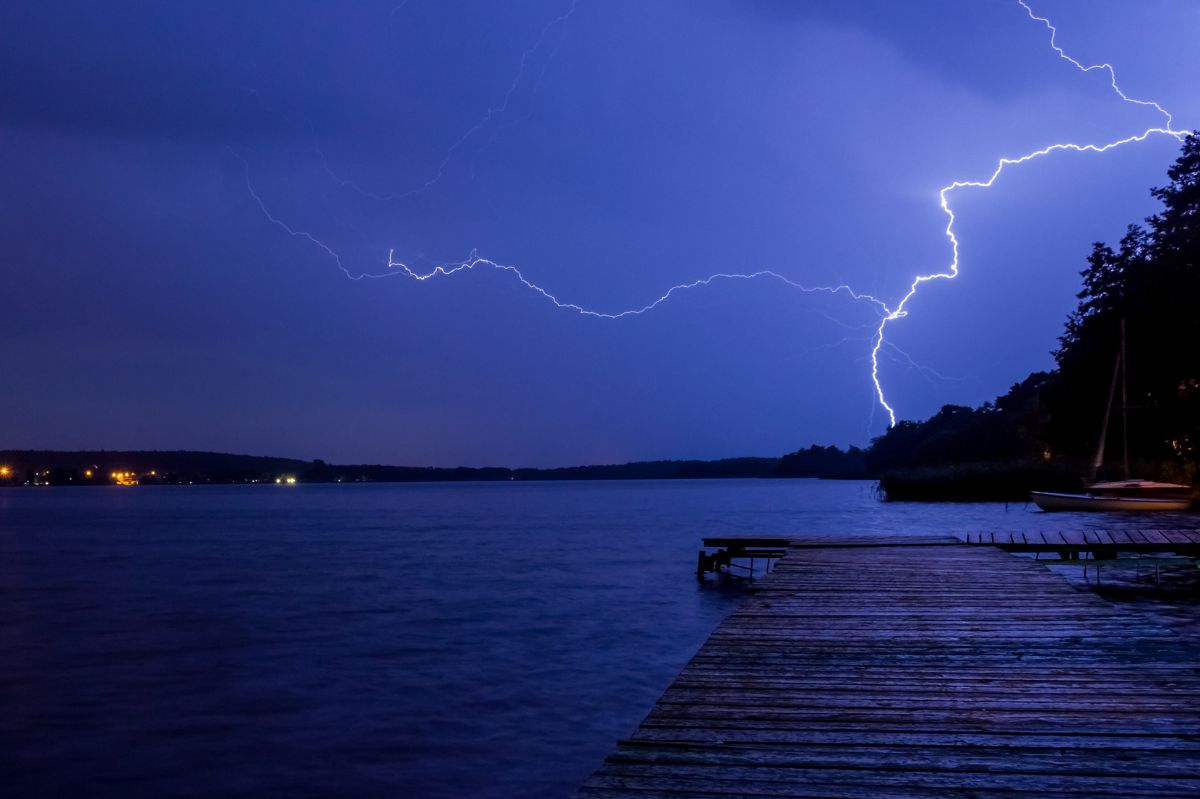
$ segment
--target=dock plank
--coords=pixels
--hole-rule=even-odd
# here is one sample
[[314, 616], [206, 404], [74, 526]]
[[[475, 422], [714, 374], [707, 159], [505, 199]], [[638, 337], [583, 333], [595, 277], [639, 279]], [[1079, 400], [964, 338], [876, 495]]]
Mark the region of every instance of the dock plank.
[[860, 799], [1075, 797], [1200, 797], [1200, 646], [1139, 613], [1120, 608], [1072, 585], [1033, 559], [1002, 552], [998, 546], [1113, 546], [1120, 541], [1147, 547], [1192, 543], [1190, 537], [1151, 533], [1138, 542], [1106, 532], [1049, 536], [995, 533], [907, 538], [871, 536], [792, 539], [785, 556], [711, 635], [642, 722], [579, 790], [587, 797], [796, 797]]

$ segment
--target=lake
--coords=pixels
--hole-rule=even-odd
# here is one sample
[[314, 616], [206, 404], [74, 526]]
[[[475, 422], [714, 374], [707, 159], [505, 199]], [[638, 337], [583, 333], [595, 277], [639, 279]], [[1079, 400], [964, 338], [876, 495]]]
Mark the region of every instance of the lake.
[[[2, 489], [0, 495], [0, 766], [7, 797], [92, 796], [554, 797], [567, 795], [598, 766], [617, 738], [628, 734], [739, 597], [739, 588], [695, 579], [695, 557], [702, 535], [894, 534], [1110, 528], [1152, 523], [1133, 517], [1038, 513], [1033, 506], [880, 503], [872, 483], [805, 480], [406, 484]], [[1196, 528], [1195, 516], [1154, 515], [1153, 526]]]

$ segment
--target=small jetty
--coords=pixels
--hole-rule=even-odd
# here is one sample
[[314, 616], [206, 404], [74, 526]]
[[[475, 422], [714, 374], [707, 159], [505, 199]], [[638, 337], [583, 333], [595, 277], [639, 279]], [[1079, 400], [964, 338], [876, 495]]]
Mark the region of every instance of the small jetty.
[[1044, 567], [1047, 562], [1119, 559], [1153, 553], [1200, 554], [1200, 535], [1163, 533], [1078, 534], [1034, 541], [1025, 534], [974, 534], [970, 537], [812, 537], [789, 539], [706, 539], [707, 546], [772, 556], [773, 570], [754, 579], [749, 594], [715, 631], [629, 737], [621, 741], [580, 791], [579, 796], [660, 799], [687, 797], [810, 797], [814, 799], [1022, 799], [1123, 799], [1200, 796], [1200, 646], [1138, 611], [1115, 605]]

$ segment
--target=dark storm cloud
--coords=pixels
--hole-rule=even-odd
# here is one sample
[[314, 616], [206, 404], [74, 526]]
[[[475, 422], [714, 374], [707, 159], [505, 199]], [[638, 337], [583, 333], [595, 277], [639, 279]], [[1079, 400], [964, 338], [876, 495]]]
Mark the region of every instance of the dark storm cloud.
[[311, 136], [304, 120], [318, 109], [327, 128], [346, 117], [368, 115], [372, 108], [358, 82], [346, 80], [346, 72], [355, 68], [352, 43], [332, 35], [326, 23], [330, 10], [306, 17], [303, 4], [177, 3], [76, 3], [56, 4], [53, 14], [43, 4], [7, 3], [0, 15], [4, 47], [0, 49], [0, 123], [14, 127], [39, 128], [73, 134], [137, 138], [188, 138], [225, 143], [248, 140]]
[[[443, 280], [347, 281], [325, 250], [270, 223], [247, 190], [245, 172], [273, 215], [329, 244], [354, 273], [384, 271], [389, 249], [425, 267], [472, 251], [515, 266], [566, 301], [610, 311], [646, 304], [670, 286], [720, 271], [776, 270], [806, 284], [846, 283], [894, 300], [917, 272], [942, 267], [948, 254], [935, 190], [949, 179], [986, 175], [997, 156], [1066, 136], [1100, 137], [1142, 121], [1137, 110], [1116, 109], [1103, 79], [1079, 79], [1014, 2], [951, 3], [581, 0], [568, 21], [549, 27], [570, 1], [220, 2], [5, 4], [0, 11], [0, 324], [7, 446], [192, 447], [409, 463], [534, 464], [781, 452], [810, 443], [858, 443], [881, 429], [865, 363], [874, 307], [799, 293], [776, 283], [726, 283], [675, 296], [652, 314], [611, 323], [557, 309], [503, 273], [480, 271]], [[1089, 241], [1112, 236], [1151, 209], [1144, 188], [1160, 182], [1173, 148], [1153, 145], [1099, 161], [1069, 157], [1011, 174], [993, 192], [961, 195], [964, 277], [924, 291], [893, 338], [913, 358], [961, 381], [933, 380], [891, 350], [881, 368], [904, 416], [926, 415], [942, 403], [986, 400], [1045, 361], [1071, 302]], [[1113, 47], [1128, 19], [1092, 12], [1092, 4], [1058, 4], [1077, 41]], [[1142, 79], [1166, 99], [1192, 96], [1191, 72], [1174, 65]], [[400, 199], [376, 201], [355, 188]]]
[[[0, 12], [4, 48], [0, 48], [0, 123], [16, 127], [36, 127], [87, 135], [207, 139], [221, 144], [263, 138], [312, 137], [314, 127], [327, 136], [351, 135], [359, 142], [394, 141], [431, 112], [456, 111], [464, 121], [488, 106], [516, 66], [521, 47], [532, 43], [551, 3], [534, 3], [511, 12], [498, 5], [470, 9], [451, 4], [276, 2], [239, 3], [222, 1], [209, 3], [99, 2], [78, 1], [47, 7], [40, 4], [7, 4]], [[479, 76], [477, 66], [494, 57], [504, 68]], [[466, 17], [449, 23], [441, 10], [447, 6]]]
[[755, 10], [778, 23], [816, 22], [860, 30], [895, 48], [912, 63], [966, 85], [970, 90], [999, 100], [1015, 97], [1045, 78], [1045, 60], [1055, 56], [1046, 48], [1043, 29], [1030, 25], [1025, 11], [1013, 0], [923, 0], [918, 4], [888, 0], [817, 0], [813, 2], [790, 2], [786, 0], [753, 0], [738, 7]]
[[96, 4], [78, 4], [51, 15], [36, 4], [7, 4], [0, 20], [6, 45], [0, 51], [0, 121], [13, 127], [40, 128], [78, 134], [128, 137], [185, 136], [208, 137], [246, 129], [230, 98], [240, 83], [232, 68], [211, 55], [200, 57], [183, 44], [208, 36], [204, 29], [187, 34], [162, 19], [162, 11], [143, 16], [118, 6], [108, 10]]

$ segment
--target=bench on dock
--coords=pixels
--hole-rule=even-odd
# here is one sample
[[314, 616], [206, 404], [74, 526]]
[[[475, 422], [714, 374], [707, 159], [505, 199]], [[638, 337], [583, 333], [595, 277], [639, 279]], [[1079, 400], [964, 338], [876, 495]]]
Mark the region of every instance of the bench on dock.
[[[717, 573], [735, 568], [746, 569], [748, 578], [753, 579], [755, 563], [759, 560], [766, 560], [766, 570], [770, 571], [771, 563], [783, 557], [791, 540], [783, 538], [746, 537], [706, 537], [701, 540], [704, 548], [699, 551], [697, 561], [697, 576], [702, 579], [708, 573]], [[738, 560], [750, 560], [749, 566], [733, 562]], [[707, 552], [713, 548], [716, 552]]]

